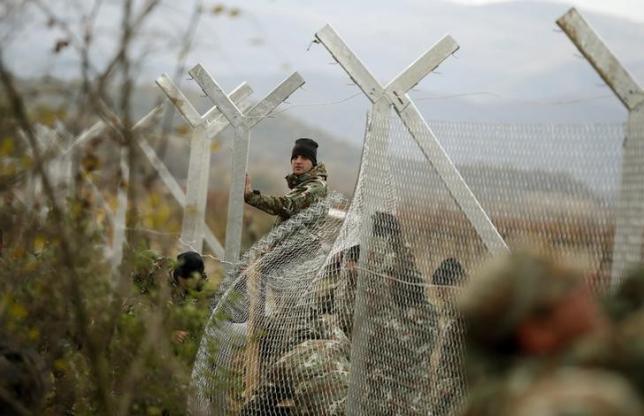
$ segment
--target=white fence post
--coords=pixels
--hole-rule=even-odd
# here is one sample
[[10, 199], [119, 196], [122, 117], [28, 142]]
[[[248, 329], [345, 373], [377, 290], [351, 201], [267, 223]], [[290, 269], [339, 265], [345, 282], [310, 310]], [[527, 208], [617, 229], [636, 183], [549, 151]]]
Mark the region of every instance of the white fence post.
[[250, 129], [267, 116], [296, 90], [303, 85], [304, 81], [297, 72], [291, 75], [256, 105], [246, 111], [239, 108], [230, 98], [226, 96], [221, 88], [209, 73], [201, 65], [197, 65], [189, 72], [205, 93], [218, 108], [234, 128], [235, 132], [235, 139], [233, 145], [232, 172], [229, 196], [225, 248], [226, 272], [230, 271], [232, 266], [239, 258], [243, 217], [245, 176], [247, 170]]
[[623, 148], [622, 173], [615, 230], [611, 276], [611, 284], [614, 288], [621, 281], [624, 271], [641, 261], [644, 223], [644, 92], [641, 88], [575, 8], [571, 9], [557, 20], [557, 24], [567, 35], [577, 48], [625, 106], [629, 113], [626, 129], [626, 136]]
[[435, 169], [445, 184], [451, 195], [473, 226], [487, 248], [493, 254], [508, 251], [507, 246], [495, 227], [418, 110], [406, 93], [431, 72], [445, 59], [458, 49], [456, 42], [449, 36], [445, 37], [384, 87], [379, 83], [331, 26], [328, 25], [315, 34], [316, 40], [323, 44], [333, 57], [338, 62], [374, 105], [381, 100], [385, 100], [394, 109], [425, 156]]
[[[157, 81], [157, 85], [161, 88], [180, 113], [193, 129], [191, 145], [186, 194], [184, 198], [184, 213], [181, 237], [181, 246], [201, 252], [203, 245], [204, 237], [210, 246], [217, 245], [214, 251], [217, 256], [225, 256], [224, 250], [211, 232], [206, 231], [205, 222], [205, 213], [207, 202], [208, 185], [210, 166], [210, 138], [221, 132], [228, 124], [226, 118], [220, 114], [220, 110], [216, 107], [212, 108], [202, 117], [167, 75], [162, 75]], [[228, 98], [239, 103], [253, 92], [245, 83], [232, 92]]]

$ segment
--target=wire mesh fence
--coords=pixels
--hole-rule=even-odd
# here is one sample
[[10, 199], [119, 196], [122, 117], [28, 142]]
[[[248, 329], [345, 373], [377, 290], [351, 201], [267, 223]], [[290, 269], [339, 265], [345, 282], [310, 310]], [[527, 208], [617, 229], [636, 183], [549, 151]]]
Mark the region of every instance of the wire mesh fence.
[[[452, 302], [465, 278], [489, 255], [476, 230], [461, 211], [454, 197], [421, 151], [416, 141], [396, 118], [370, 119], [357, 186], [350, 205], [336, 194], [274, 230], [245, 254], [240, 267], [230, 275], [204, 335], [193, 374], [195, 393], [192, 403], [195, 413], [259, 415], [300, 414], [416, 414], [455, 415], [467, 390], [463, 368], [463, 327]], [[514, 125], [452, 122], [432, 122], [431, 127], [485, 211], [511, 248], [528, 242], [575, 256], [597, 289], [605, 287], [609, 278], [624, 133], [623, 125]]]

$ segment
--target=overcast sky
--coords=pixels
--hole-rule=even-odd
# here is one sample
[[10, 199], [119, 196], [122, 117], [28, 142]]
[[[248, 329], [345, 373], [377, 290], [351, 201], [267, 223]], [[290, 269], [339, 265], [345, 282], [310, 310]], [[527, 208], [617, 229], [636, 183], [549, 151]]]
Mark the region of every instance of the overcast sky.
[[[574, 5], [587, 10], [621, 17], [637, 21], [644, 22], [644, 1], [640, 0], [579, 0], [571, 2], [552, 0], [547, 0], [554, 3]], [[494, 3], [526, 1], [524, 0], [449, 0], [451, 1], [467, 5], [477, 5]]]
[[[227, 90], [246, 80], [254, 89], [257, 100], [293, 71], [298, 71], [306, 81], [305, 89], [292, 95], [288, 112], [335, 133], [360, 138], [368, 103], [322, 46], [311, 44], [314, 34], [326, 24], [331, 24], [380, 81], [386, 83], [447, 33], [461, 45], [459, 51], [425, 79], [412, 94], [428, 118], [497, 121], [624, 121], [624, 108], [554, 22], [574, 3], [551, 1], [441, 0], [315, 0], [204, 0], [208, 10], [218, 3], [241, 9], [240, 15], [234, 18], [206, 13], [199, 22], [195, 46], [187, 59], [188, 68], [201, 62]], [[644, 84], [644, 0], [578, 0], [575, 4], [591, 25], [636, 79]], [[77, 76], [77, 55], [70, 49], [54, 55], [51, 48], [64, 34], [46, 28], [44, 19], [40, 18], [23, 27], [12, 48], [7, 49], [7, 62], [21, 75], [30, 76], [46, 74], [68, 77]], [[164, 0], [145, 27], [152, 48], [142, 61], [137, 82], [154, 88], [154, 80], [162, 73], [173, 73], [178, 49], [168, 47], [168, 39], [178, 38], [184, 33], [196, 1]], [[92, 57], [99, 63], [111, 56], [118, 30], [120, 9], [116, 2], [106, 2], [97, 22], [99, 31]], [[68, 5], [55, 9], [59, 13], [78, 13], [67, 0], [52, 0]], [[182, 80], [184, 88], [194, 87], [185, 74]]]

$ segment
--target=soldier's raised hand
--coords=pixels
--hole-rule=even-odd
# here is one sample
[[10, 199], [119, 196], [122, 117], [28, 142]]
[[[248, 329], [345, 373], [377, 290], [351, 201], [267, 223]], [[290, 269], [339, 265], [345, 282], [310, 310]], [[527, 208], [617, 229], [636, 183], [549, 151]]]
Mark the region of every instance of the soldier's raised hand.
[[189, 334], [187, 331], [179, 330], [173, 332], [173, 337], [172, 335], [173, 342], [179, 344], [183, 343], [188, 336]]

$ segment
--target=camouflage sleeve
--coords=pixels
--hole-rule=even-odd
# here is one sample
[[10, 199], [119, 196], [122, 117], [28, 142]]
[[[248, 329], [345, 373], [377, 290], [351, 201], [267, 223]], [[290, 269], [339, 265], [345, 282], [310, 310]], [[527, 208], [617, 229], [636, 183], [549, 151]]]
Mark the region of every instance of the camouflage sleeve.
[[245, 194], [245, 202], [271, 215], [277, 215], [284, 218], [288, 218], [296, 214], [318, 200], [326, 196], [327, 188], [325, 182], [316, 180], [295, 188], [283, 196], [277, 196], [263, 195], [256, 191]]

